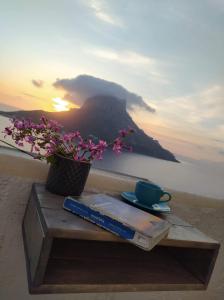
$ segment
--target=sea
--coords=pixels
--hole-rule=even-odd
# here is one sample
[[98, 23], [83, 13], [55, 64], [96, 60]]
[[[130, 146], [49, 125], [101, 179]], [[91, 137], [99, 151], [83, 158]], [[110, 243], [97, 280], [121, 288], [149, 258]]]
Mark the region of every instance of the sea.
[[[177, 156], [181, 163], [176, 163], [147, 156], [134, 153], [124, 153], [117, 155], [111, 152], [106, 152], [102, 161], [96, 161], [93, 165], [93, 167], [131, 175], [151, 180], [165, 189], [173, 189], [178, 191], [190, 193], [224, 200], [224, 163], [220, 163], [205, 161], [199, 161]], [[1, 133], [4, 128], [10, 121], [6, 118], [0, 116], [0, 139], [3, 139], [3, 134]], [[25, 155], [17, 151], [13, 151], [6, 147], [0, 147], [0, 153], [10, 153], [17, 156], [23, 156]], [[10, 139], [6, 140], [10, 143]], [[3, 145], [1, 142], [0, 146]]]

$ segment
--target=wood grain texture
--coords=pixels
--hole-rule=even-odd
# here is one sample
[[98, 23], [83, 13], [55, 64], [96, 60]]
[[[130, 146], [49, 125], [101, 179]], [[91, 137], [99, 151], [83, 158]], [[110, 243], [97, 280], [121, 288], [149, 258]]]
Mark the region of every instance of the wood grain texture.
[[200, 283], [184, 284], [169, 284], [171, 285], [163, 284], [151, 284], [153, 283], [141, 284], [136, 285], [125, 283], [127, 284], [107, 284], [103, 285], [97, 284], [89, 284], [91, 285], [83, 284], [78, 284], [80, 285], [74, 284], [47, 284], [45, 283], [38, 287], [32, 286], [30, 288], [30, 294], [41, 294], [78, 293], [106, 293], [123, 292], [127, 292], [160, 291], [185, 291], [200, 290], [204, 290], [204, 285]]
[[[59, 237], [75, 238], [82, 239], [97, 240], [114, 241], [125, 242], [125, 241], [107, 231], [68, 212], [63, 210], [62, 205], [65, 197], [54, 195], [45, 190], [44, 185], [35, 185], [35, 189], [41, 210], [49, 232], [52, 236]], [[219, 244], [217, 242], [196, 229], [191, 225], [172, 214], [160, 214], [159, 217], [167, 221], [172, 225], [166, 238], [162, 240], [159, 244], [168, 246], [173, 245], [187, 247], [185, 246], [194, 247], [216, 248]]]
[[28, 262], [29, 268], [30, 277], [31, 281], [35, 281], [35, 278], [39, 262], [40, 252], [41, 254], [41, 249], [43, 245], [43, 240], [45, 236], [42, 227], [34, 201], [33, 196], [31, 196], [26, 211], [24, 218], [23, 224], [23, 228], [26, 247], [26, 257]]

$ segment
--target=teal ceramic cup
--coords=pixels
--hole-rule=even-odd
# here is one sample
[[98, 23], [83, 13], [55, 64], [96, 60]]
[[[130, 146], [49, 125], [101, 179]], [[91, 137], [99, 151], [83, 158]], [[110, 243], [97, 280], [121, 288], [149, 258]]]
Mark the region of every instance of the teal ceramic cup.
[[138, 181], [136, 184], [135, 190], [135, 194], [138, 200], [138, 202], [148, 206], [150, 206], [154, 204], [157, 204], [166, 202], [170, 201], [172, 197], [170, 193], [167, 192], [162, 190], [158, 185], [153, 184], [149, 182], [143, 181]]

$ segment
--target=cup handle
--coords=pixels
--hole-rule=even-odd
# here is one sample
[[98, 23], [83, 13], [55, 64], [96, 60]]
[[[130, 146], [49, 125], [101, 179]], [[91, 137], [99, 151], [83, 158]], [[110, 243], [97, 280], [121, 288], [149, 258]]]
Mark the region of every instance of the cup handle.
[[170, 201], [172, 197], [170, 193], [166, 192], [163, 192], [162, 197], [165, 195], [168, 195], [169, 198], [166, 200], [161, 200], [160, 198], [160, 202], [169, 202]]

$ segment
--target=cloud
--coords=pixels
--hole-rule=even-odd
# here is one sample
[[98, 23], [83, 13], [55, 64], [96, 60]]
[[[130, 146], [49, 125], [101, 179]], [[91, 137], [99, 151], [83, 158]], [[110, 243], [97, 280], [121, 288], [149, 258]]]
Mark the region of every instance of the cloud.
[[223, 122], [224, 110], [224, 86], [216, 84], [205, 88], [205, 89], [193, 94], [185, 96], [175, 97], [165, 99], [157, 103], [158, 117], [163, 120], [166, 126], [170, 128], [177, 128], [180, 130], [186, 130], [194, 134], [196, 133], [207, 137], [215, 142], [214, 139], [219, 139], [224, 136], [224, 126]]
[[161, 71], [161, 66], [164, 64], [153, 57], [144, 55], [143, 54], [128, 50], [123, 50], [117, 51], [113, 49], [107, 48], [100, 48], [88, 47], [88, 49], [84, 49], [84, 51], [91, 55], [92, 55], [105, 61], [119, 64], [124, 65], [132, 69], [132, 71], [137, 72], [144, 73], [144, 77], [156, 83], [163, 84], [168, 84], [171, 82], [164, 75]]
[[22, 95], [29, 96], [27, 97], [37, 98], [38, 100], [38, 97], [28, 93], [22, 93]]
[[118, 62], [124, 64], [136, 66], [137, 65], [151, 65], [151, 66], [155, 64], [155, 59], [130, 51], [116, 51], [108, 49], [91, 49], [90, 53], [96, 56], [104, 59]]
[[44, 84], [44, 81], [40, 80], [37, 80], [33, 79], [32, 82], [33, 85], [38, 88], [42, 88]]
[[155, 110], [144, 101], [142, 97], [131, 92], [130, 92], [122, 86], [113, 82], [107, 81], [102, 79], [87, 75], [81, 75], [77, 77], [70, 79], [57, 79], [53, 85], [55, 88], [62, 89], [66, 92], [64, 98], [68, 100], [72, 101], [76, 104], [81, 105], [87, 98], [92, 97], [98, 95], [104, 95], [113, 96], [122, 99], [126, 100], [127, 105], [127, 109], [132, 110], [136, 108], [144, 109], [149, 112], [154, 112]]
[[104, 1], [100, 0], [90, 0], [90, 2], [88, 2], [88, 6], [92, 9], [96, 17], [100, 20], [106, 23], [114, 26], [123, 27], [123, 23], [116, 17], [111, 15], [108, 11], [109, 10], [107, 6], [109, 4]]

